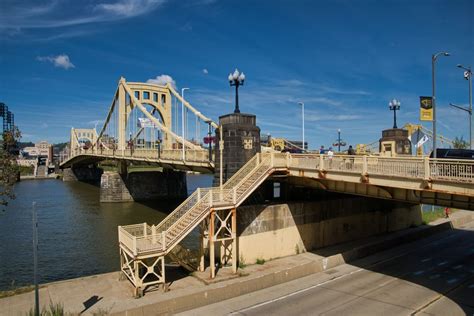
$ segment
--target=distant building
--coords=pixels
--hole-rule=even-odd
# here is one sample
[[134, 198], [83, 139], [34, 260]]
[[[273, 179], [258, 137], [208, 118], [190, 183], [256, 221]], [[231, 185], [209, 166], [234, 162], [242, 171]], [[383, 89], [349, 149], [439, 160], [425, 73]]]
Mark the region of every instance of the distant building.
[[38, 156], [42, 156], [47, 157], [52, 160], [52, 145], [50, 144], [46, 141], [42, 141], [38, 143], [36, 143], [34, 147], [25, 147], [23, 150], [24, 154], [25, 153], [29, 156], [37, 157]]

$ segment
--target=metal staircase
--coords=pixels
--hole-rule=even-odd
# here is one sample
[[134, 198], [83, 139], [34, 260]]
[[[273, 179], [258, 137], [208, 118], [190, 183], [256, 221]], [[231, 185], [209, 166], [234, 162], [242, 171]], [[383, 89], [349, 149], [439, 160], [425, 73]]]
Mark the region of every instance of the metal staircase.
[[[209, 215], [212, 209], [226, 210], [238, 207], [272, 172], [273, 157], [269, 154], [257, 154], [250, 160], [221, 187], [207, 188], [199, 188], [161, 222], [157, 225], [150, 226], [145, 223], [125, 226], [119, 226], [119, 241], [121, 256], [121, 270], [130, 280], [135, 285], [136, 295], [140, 295], [146, 286], [155, 284], [164, 283], [164, 258], [175, 247], [199, 224]], [[142, 265], [145, 269], [140, 269]]]

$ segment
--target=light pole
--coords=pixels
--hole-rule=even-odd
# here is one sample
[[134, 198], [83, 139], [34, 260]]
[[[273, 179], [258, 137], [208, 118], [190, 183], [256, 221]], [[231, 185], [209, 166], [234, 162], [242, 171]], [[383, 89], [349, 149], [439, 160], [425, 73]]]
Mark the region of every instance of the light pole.
[[240, 113], [238, 98], [238, 88], [240, 85], [244, 85], [245, 76], [243, 72], [239, 73], [238, 69], [235, 69], [234, 73], [230, 73], [228, 77], [229, 82], [231, 87], [232, 86], [236, 86], [235, 102], [235, 106], [234, 113]]
[[433, 116], [433, 158], [437, 158], [436, 137], [437, 137], [436, 130], [436, 107], [435, 86], [435, 65], [436, 61], [439, 56], [449, 56], [451, 55], [447, 52], [439, 52], [437, 53], [432, 55], [432, 94]]
[[338, 152], [340, 152], [341, 144], [341, 129], [338, 129]]
[[302, 151], [305, 152], [305, 127], [304, 110], [304, 103], [302, 102], [297, 103], [302, 106]]
[[185, 111], [184, 110], [184, 92], [185, 90], [189, 90], [189, 88], [183, 88], [181, 89], [182, 109], [182, 159], [184, 162], [185, 158], [185, 146], [184, 142], [185, 136], [184, 137], [185, 130], [184, 119], [184, 115]]
[[389, 108], [394, 114], [394, 122], [393, 129], [397, 129], [396, 116], [396, 111], [399, 110], [400, 110], [400, 101], [393, 99], [393, 100], [389, 102]]
[[467, 81], [468, 79], [469, 89], [469, 111], [468, 109], [469, 117], [469, 134], [470, 144], [470, 148], [471, 150], [473, 145], [472, 140], [472, 71], [471, 66], [467, 67], [462, 66], [464, 65], [458, 64], [457, 67], [462, 69], [465, 70], [464, 73], [464, 77]]

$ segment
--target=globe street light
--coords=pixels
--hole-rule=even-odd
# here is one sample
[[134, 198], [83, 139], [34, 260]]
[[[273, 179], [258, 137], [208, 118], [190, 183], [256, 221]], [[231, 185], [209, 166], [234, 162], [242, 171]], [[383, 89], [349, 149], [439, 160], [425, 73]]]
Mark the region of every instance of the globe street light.
[[435, 65], [436, 61], [439, 56], [450, 56], [450, 54], [446, 52], [439, 52], [437, 53], [432, 55], [432, 92], [433, 124], [433, 157], [435, 158], [437, 157], [436, 138], [437, 136], [436, 131], [436, 107], [435, 86]]
[[394, 99], [389, 102], [389, 108], [394, 114], [394, 120], [393, 129], [395, 129], [397, 128], [396, 117], [396, 111], [400, 110], [400, 101]]
[[239, 86], [244, 84], [245, 76], [243, 72], [239, 73], [238, 69], [235, 69], [234, 73], [230, 73], [228, 77], [229, 82], [230, 86], [234, 86], [236, 87], [235, 100], [235, 108], [234, 113], [240, 113], [239, 105], [238, 100], [238, 88]]
[[469, 132], [470, 144], [470, 148], [471, 150], [473, 145], [472, 140], [472, 71], [470, 66], [468, 67], [464, 67], [463, 65], [459, 64], [456, 66], [464, 70], [464, 77], [467, 81], [468, 79], [469, 89], [469, 111], [468, 109], [469, 117]]
[[297, 103], [302, 106], [302, 152], [305, 152], [305, 127], [304, 122], [305, 124], [304, 115], [304, 103], [302, 102]]

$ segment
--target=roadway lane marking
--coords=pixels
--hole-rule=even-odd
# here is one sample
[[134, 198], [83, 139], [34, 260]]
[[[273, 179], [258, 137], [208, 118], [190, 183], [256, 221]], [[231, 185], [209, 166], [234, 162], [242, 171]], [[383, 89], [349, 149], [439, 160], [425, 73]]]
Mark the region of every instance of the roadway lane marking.
[[267, 305], [299, 294], [322, 286], [332, 282], [354, 274], [366, 270], [362, 268], [356, 270], [349, 273], [338, 276], [331, 279], [311, 286], [307, 288], [302, 289], [295, 292], [290, 293], [280, 297], [273, 299], [260, 303], [254, 305], [237, 311], [229, 314], [230, 315], [238, 315], [241, 313]]

